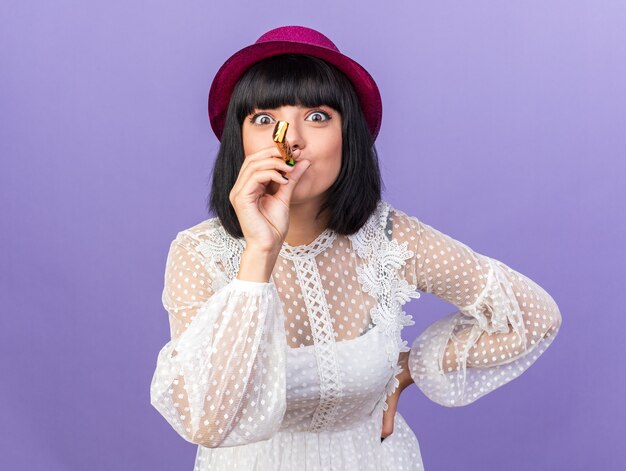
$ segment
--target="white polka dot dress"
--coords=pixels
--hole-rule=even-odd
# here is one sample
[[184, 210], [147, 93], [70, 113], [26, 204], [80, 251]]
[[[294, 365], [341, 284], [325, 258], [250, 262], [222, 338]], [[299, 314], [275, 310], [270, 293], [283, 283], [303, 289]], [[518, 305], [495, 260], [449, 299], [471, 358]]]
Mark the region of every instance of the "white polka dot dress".
[[[151, 386], [151, 403], [184, 439], [198, 445], [195, 471], [244, 470], [424, 470], [418, 440], [400, 413], [396, 412], [393, 433], [381, 442], [382, 416], [387, 407], [385, 399], [397, 386], [399, 352], [409, 352], [408, 369], [416, 385], [429, 399], [448, 407], [467, 405], [520, 375], [548, 348], [558, 331], [562, 320], [554, 299], [533, 281], [496, 260], [483, 255], [383, 201], [358, 232], [346, 237], [327, 229], [308, 245], [293, 247], [284, 243], [268, 284], [236, 279], [245, 240], [231, 237], [215, 217], [178, 233], [170, 247], [166, 264], [162, 302], [169, 315], [171, 339], [159, 352]], [[401, 336], [403, 327], [414, 323], [402, 306], [412, 298], [420, 298], [420, 291], [434, 294], [456, 306], [458, 310], [433, 323], [409, 345]]]

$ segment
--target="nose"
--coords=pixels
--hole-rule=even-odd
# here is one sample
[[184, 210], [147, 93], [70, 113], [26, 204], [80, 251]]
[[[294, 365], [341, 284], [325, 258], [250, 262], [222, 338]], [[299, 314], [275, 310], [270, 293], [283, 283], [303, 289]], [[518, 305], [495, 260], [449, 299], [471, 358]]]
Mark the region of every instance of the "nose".
[[289, 125], [287, 132], [287, 140], [290, 146], [294, 158], [298, 159], [301, 152], [305, 145], [304, 137], [299, 127], [299, 125], [294, 122]]

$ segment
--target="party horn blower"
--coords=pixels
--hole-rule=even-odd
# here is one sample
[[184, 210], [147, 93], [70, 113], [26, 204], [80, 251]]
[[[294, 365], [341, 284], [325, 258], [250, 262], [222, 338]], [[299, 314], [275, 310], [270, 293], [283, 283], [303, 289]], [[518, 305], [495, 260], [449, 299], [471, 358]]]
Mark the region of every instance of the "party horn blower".
[[289, 123], [285, 121], [278, 121], [275, 126], [273, 133], [273, 139], [277, 146], [283, 158], [288, 165], [294, 166], [295, 164], [288, 141], [286, 139], [286, 134], [288, 129]]

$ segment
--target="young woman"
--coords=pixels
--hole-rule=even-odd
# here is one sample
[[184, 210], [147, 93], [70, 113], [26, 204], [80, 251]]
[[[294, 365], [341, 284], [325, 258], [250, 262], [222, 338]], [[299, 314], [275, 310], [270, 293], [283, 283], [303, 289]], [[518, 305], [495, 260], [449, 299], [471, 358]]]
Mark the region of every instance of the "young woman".
[[[212, 176], [210, 208], [217, 216], [179, 232], [169, 248], [162, 301], [169, 314], [171, 339], [160, 352], [151, 387], [151, 402], [185, 440], [198, 444], [195, 470], [412, 470], [423, 469], [418, 440], [396, 408], [399, 393], [414, 382], [434, 402], [450, 407], [466, 405], [519, 376], [548, 348], [561, 325], [560, 312], [552, 297], [530, 279], [381, 200], [381, 182], [374, 142], [380, 128], [382, 109], [378, 89], [370, 74], [318, 31], [290, 25], [269, 31], [253, 44], [234, 54], [218, 71], [209, 93], [209, 118], [221, 145]], [[400, 336], [403, 327], [414, 323], [402, 306], [421, 292], [431, 293], [457, 306], [458, 310], [430, 325], [410, 346]], [[277, 121], [289, 122], [287, 137], [296, 165], [286, 165], [272, 138]]]

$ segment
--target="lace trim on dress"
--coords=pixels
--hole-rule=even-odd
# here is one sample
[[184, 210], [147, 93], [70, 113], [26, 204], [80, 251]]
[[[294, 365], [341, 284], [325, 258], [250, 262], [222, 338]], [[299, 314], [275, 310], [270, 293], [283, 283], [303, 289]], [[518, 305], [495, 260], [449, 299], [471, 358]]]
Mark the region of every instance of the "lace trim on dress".
[[[363, 267], [357, 267], [358, 279], [364, 290], [376, 298], [378, 303], [371, 311], [372, 322], [381, 327], [387, 336], [386, 350], [390, 367], [394, 371], [385, 389], [384, 399], [400, 385], [396, 376], [404, 370], [398, 363], [399, 353], [410, 351], [407, 341], [402, 339], [401, 332], [404, 326], [415, 324], [411, 317], [401, 307], [411, 298], [419, 298], [420, 294], [416, 289], [416, 285], [410, 285], [400, 275], [400, 268], [415, 254], [407, 248], [408, 242], [399, 244], [391, 238], [386, 237], [385, 232], [389, 227], [389, 217], [390, 205], [381, 200], [373, 216], [359, 232], [349, 237], [357, 254], [367, 261]], [[383, 401], [383, 410], [387, 410], [387, 404]]]
[[[318, 235], [311, 243], [297, 246], [292, 246], [285, 242], [284, 241], [280, 251], [280, 256], [290, 260], [296, 260], [305, 257], [314, 257], [332, 245], [336, 237], [336, 233], [331, 228], [326, 228], [323, 232]], [[220, 238], [227, 238], [236, 242], [243, 252], [246, 246], [245, 238], [235, 239], [229, 236], [224, 229], [220, 226]]]
[[281, 249], [280, 254], [283, 257], [292, 260], [296, 260], [305, 257], [314, 257], [326, 249], [331, 246], [336, 237], [336, 233], [330, 228], [326, 228], [322, 233], [318, 235], [314, 241], [308, 244], [296, 246], [292, 246], [284, 242]]
[[335, 421], [342, 396], [343, 385], [341, 379], [337, 356], [335, 349], [336, 344], [332, 322], [319, 273], [315, 259], [307, 257], [295, 261], [297, 274], [305, 302], [313, 336], [320, 383], [320, 400], [316, 409], [309, 427], [309, 431], [316, 432], [331, 428]]
[[213, 292], [216, 292], [227, 284], [236, 277], [239, 270], [240, 259], [242, 254], [243, 249], [241, 243], [236, 239], [230, 236], [220, 224], [218, 219], [213, 219], [208, 230], [204, 232], [202, 237], [187, 230], [186, 232], [196, 241], [195, 250], [200, 253], [208, 259], [221, 263], [224, 268], [224, 272], [218, 271], [217, 276], [213, 281], [212, 286]]

